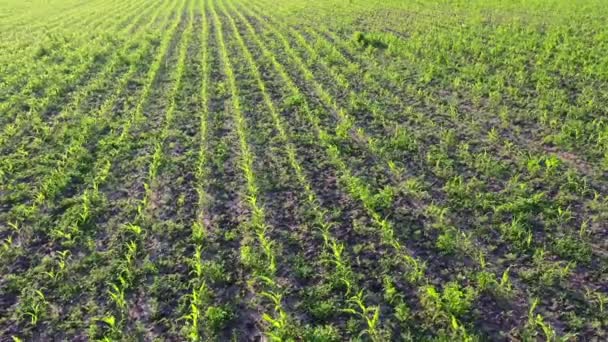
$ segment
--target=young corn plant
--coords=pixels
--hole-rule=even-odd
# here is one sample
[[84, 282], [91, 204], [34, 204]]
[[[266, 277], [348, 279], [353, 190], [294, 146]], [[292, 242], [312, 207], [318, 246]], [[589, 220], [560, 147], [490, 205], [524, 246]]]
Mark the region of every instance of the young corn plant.
[[380, 306], [366, 306], [363, 291], [359, 291], [355, 296], [351, 297], [348, 301], [351, 307], [343, 310], [345, 312], [359, 316], [365, 321], [366, 327], [359, 335], [360, 338], [366, 335], [373, 341], [381, 341], [383, 337], [383, 332], [380, 327]]
[[270, 340], [281, 341], [286, 337], [291, 335], [291, 332], [287, 329], [290, 327], [288, 317], [282, 307], [282, 296], [280, 293], [270, 292], [262, 292], [261, 296], [265, 297], [273, 303], [274, 307], [274, 315], [271, 315], [264, 313], [262, 317], [272, 328], [269, 334]]
[[[528, 320], [526, 324], [525, 332], [525, 336], [532, 335], [528, 337], [534, 338], [537, 334], [537, 329], [540, 329], [543, 333], [546, 341], [562, 341], [562, 339], [558, 337], [555, 331], [551, 325], [545, 322], [544, 318], [541, 314], [535, 313], [539, 300], [538, 298], [534, 298], [528, 312]], [[567, 341], [569, 336], [565, 336], [563, 341]]]
[[24, 289], [22, 294], [20, 297], [20, 302], [18, 307], [18, 311], [21, 317], [27, 318], [31, 326], [36, 326], [40, 320], [46, 312], [48, 305], [48, 303], [44, 294], [41, 290]]
[[108, 284], [110, 288], [106, 291], [109, 296], [111, 301], [114, 303], [121, 313], [124, 313], [127, 307], [125, 296], [125, 291], [128, 287], [127, 280], [120, 275], [118, 279], [118, 283], [110, 283]]
[[190, 299], [190, 310], [188, 314], [183, 317], [188, 323], [187, 326], [187, 336], [190, 341], [200, 341], [202, 336], [200, 334], [200, 327], [204, 313], [200, 310], [205, 307], [211, 295], [209, 289], [203, 280], [200, 285], [200, 286], [193, 288], [192, 293], [189, 295]]

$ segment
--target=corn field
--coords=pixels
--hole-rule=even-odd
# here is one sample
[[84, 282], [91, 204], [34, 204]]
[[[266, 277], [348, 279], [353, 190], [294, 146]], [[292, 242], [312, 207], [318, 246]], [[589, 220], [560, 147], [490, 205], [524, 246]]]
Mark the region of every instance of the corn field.
[[0, 0], [0, 341], [606, 341], [608, 333], [608, 3], [600, 0], [497, 1], [225, 0]]

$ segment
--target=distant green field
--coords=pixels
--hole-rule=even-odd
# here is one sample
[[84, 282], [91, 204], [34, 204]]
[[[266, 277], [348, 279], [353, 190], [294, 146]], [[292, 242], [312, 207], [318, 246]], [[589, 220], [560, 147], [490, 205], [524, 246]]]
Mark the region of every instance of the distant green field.
[[0, 341], [608, 341], [608, 1], [554, 1], [171, 0], [0, 0]]

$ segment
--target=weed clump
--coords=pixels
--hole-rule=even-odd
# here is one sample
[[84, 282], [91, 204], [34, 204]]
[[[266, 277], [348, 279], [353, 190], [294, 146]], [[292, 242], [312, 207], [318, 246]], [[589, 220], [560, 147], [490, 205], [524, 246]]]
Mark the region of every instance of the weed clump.
[[352, 41], [359, 46], [364, 48], [368, 48], [370, 47], [374, 49], [385, 49], [389, 47], [385, 42], [378, 38], [372, 37], [373, 36], [359, 31], [355, 31], [352, 37]]
[[360, 45], [367, 45], [367, 39], [364, 33], [359, 31], [355, 31], [352, 37], [352, 40]]

